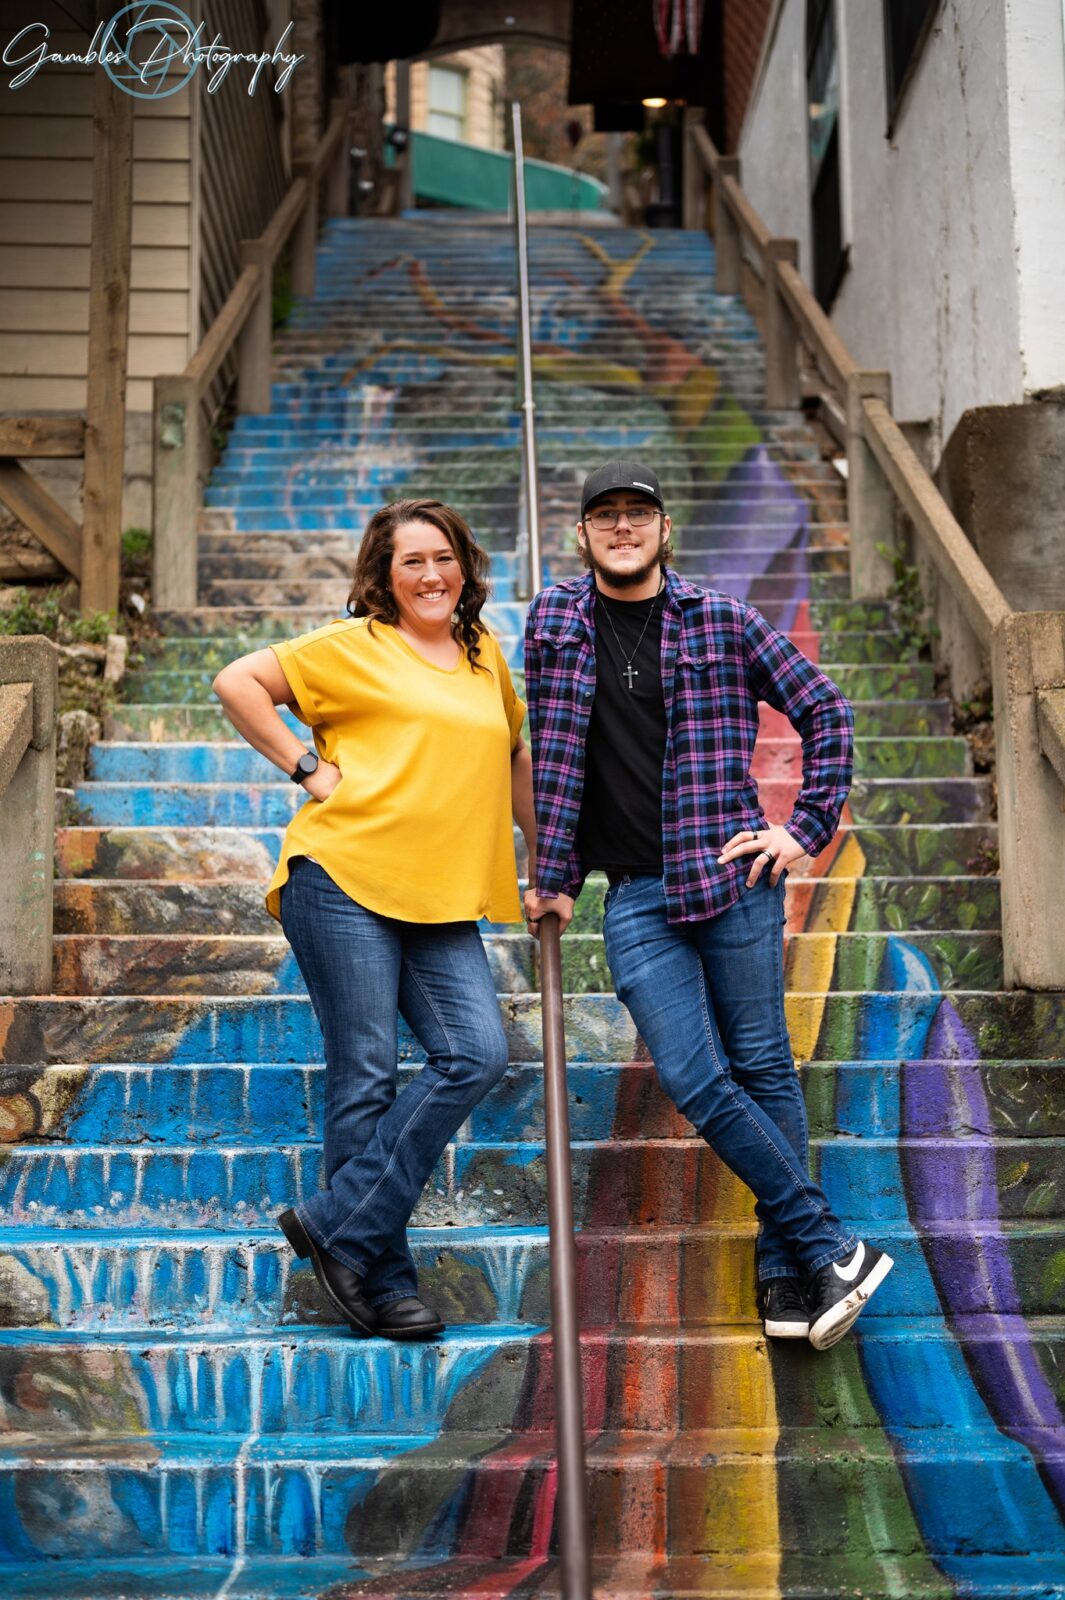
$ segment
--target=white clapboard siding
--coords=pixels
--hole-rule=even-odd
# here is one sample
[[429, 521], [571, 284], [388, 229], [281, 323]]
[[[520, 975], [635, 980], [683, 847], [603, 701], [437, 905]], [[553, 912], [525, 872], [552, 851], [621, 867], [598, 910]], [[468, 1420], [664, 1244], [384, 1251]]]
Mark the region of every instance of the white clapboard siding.
[[[6, 289], [4, 296], [4, 319], [8, 326], [30, 332], [50, 331], [88, 333], [89, 295], [87, 290], [32, 288]], [[167, 292], [132, 289], [130, 300], [130, 331], [134, 334], [162, 333], [185, 337], [188, 325], [188, 293], [180, 291]]]
[[[91, 203], [83, 202], [19, 201], [0, 201], [0, 236], [12, 243], [70, 245], [88, 245], [91, 237]], [[189, 206], [141, 204], [134, 209], [132, 225], [132, 241], [135, 246], [188, 246]]]
[[[89, 246], [33, 246], [0, 244], [0, 292], [10, 288], [29, 287], [62, 289], [87, 287], [89, 280]], [[135, 248], [131, 251], [131, 284], [133, 291], [164, 290], [185, 291], [189, 289], [189, 251], [185, 248]]]
[[[0, 333], [0, 372], [12, 376], [84, 376], [84, 340], [63, 333]], [[135, 376], [151, 377], [156, 374], [180, 371], [185, 359], [185, 337], [134, 334], [130, 336], [128, 350], [128, 371]]]
[[[86, 378], [0, 376], [0, 413], [11, 412], [35, 413], [52, 411], [71, 412], [84, 411], [86, 404]], [[129, 378], [127, 382], [127, 412], [151, 413], [152, 408], [152, 381], [144, 378]]]
[[[26, 159], [55, 159], [67, 161], [79, 155], [88, 161], [91, 156], [92, 118], [88, 115], [19, 115], [17, 93], [0, 104], [0, 152], [14, 152]], [[134, 130], [134, 158], [136, 162], [147, 161], [188, 163], [190, 156], [190, 125], [188, 115], [152, 119], [135, 113]]]
[[[48, 159], [26, 158], [0, 155], [0, 201], [33, 202], [45, 194], [53, 202], [71, 201], [92, 203], [92, 159], [88, 154], [84, 158]], [[190, 197], [190, 178], [188, 162], [134, 161], [133, 198], [136, 204], [188, 204]], [[83, 142], [78, 150], [86, 150]], [[91, 136], [88, 147], [91, 152]]]

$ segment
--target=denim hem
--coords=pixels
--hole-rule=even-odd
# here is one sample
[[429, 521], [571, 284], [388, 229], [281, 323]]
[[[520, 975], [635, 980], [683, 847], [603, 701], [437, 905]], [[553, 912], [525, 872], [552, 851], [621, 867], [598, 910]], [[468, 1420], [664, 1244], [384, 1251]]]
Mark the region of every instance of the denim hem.
[[379, 1298], [370, 1298], [369, 1302], [373, 1309], [378, 1310], [399, 1300], [418, 1297], [417, 1286], [403, 1290], [393, 1291]]
[[802, 1280], [807, 1270], [797, 1264], [784, 1270], [779, 1270], [775, 1267], [765, 1272], [759, 1266], [758, 1273], [758, 1284], [789, 1278]]
[[816, 1259], [806, 1270], [813, 1273], [834, 1262], [843, 1260], [855, 1250], [860, 1240], [852, 1234], [850, 1241], [833, 1254], [826, 1254]]
[[347, 1267], [358, 1276], [364, 1278], [368, 1270], [366, 1266], [357, 1260], [341, 1247], [326, 1242], [316, 1224], [311, 1223], [304, 1213], [295, 1207], [296, 1213], [308, 1234], [323, 1251]]

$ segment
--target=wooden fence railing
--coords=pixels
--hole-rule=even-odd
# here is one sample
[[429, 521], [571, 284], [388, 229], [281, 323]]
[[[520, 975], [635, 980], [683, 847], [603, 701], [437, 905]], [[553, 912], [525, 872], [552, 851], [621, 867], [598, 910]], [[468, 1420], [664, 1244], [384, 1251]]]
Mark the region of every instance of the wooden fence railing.
[[0, 862], [0, 994], [48, 994], [52, 987], [52, 954], [58, 655], [51, 641], [39, 635], [0, 638]]
[[[741, 186], [739, 159], [720, 155], [704, 128], [691, 120], [686, 130], [686, 225], [695, 226], [711, 217], [715, 246], [715, 290], [731, 295], [745, 290], [745, 267], [760, 281], [766, 348], [766, 403], [769, 408], [794, 408], [801, 402], [803, 358], [812, 365], [846, 427], [852, 594], [857, 601], [888, 597], [893, 580], [899, 506], [910, 521], [921, 544], [990, 660], [995, 718], [1004, 963], [1006, 987], [1065, 990], [1065, 941], [1060, 932], [1065, 890], [1065, 613], [1013, 611], [892, 415], [890, 374], [860, 369], [798, 271], [796, 240], [773, 238]], [[693, 175], [702, 169], [702, 190]]]
[[242, 244], [243, 268], [230, 294], [183, 372], [154, 379], [153, 476], [153, 600], [156, 607], [193, 606], [197, 595], [197, 533], [205, 455], [205, 430], [201, 404], [214, 376], [235, 344], [238, 358], [238, 410], [259, 415], [269, 411], [272, 346], [271, 308], [275, 267], [285, 245], [292, 236], [291, 284], [295, 295], [314, 294], [316, 245], [322, 188], [327, 215], [342, 215], [347, 209], [349, 111], [345, 100], [332, 104], [329, 124], [310, 161], [295, 164], [292, 182], [260, 237]]

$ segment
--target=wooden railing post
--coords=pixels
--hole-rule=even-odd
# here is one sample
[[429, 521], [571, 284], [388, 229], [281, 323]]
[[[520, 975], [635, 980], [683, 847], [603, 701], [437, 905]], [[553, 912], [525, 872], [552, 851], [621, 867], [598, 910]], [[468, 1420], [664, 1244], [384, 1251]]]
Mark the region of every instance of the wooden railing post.
[[687, 107], [684, 112], [683, 171], [683, 225], [684, 229], [705, 230], [708, 192], [708, 180], [694, 135], [694, 129], [702, 123], [704, 114], [699, 108]]
[[325, 191], [326, 214], [331, 217], [348, 216], [350, 195], [351, 119], [348, 100], [344, 97], [337, 97], [330, 104], [330, 120], [343, 111], [345, 118], [343, 132], [328, 164]]
[[170, 608], [196, 605], [197, 590], [200, 440], [199, 389], [195, 381], [183, 374], [157, 377], [154, 381], [153, 452], [153, 598], [156, 606]]
[[250, 414], [265, 414], [270, 411], [271, 391], [273, 254], [270, 246], [260, 239], [241, 241], [241, 266], [256, 265], [260, 272], [259, 292], [238, 336], [238, 410]]
[[765, 260], [766, 407], [770, 409], [798, 409], [801, 404], [800, 363], [800, 346], [797, 329], [789, 307], [781, 294], [778, 279], [778, 263], [798, 264], [798, 243], [795, 239], [773, 238], [768, 243]]
[[40, 635], [0, 639], [0, 860], [4, 863], [0, 881], [0, 992], [7, 994], [51, 994], [52, 975], [56, 733], [58, 658], [52, 642]]
[[847, 442], [848, 476], [847, 495], [851, 550], [851, 595], [855, 600], [882, 599], [890, 593], [894, 576], [891, 562], [878, 552], [878, 545], [895, 548], [895, 502], [893, 492], [866, 440], [862, 402], [866, 398], [880, 399], [891, 408], [891, 378], [888, 372], [859, 370], [849, 374], [847, 382]]
[[1062, 908], [1065, 903], [1065, 785], [1044, 749], [1048, 745], [1040, 730], [1040, 697], [1065, 688], [1065, 613], [1014, 612], [1000, 622], [993, 633], [991, 649], [998, 798], [1004, 975], [1005, 987], [1044, 990], [1065, 990], [1065, 939], [1062, 932]]
[[307, 186], [306, 200], [294, 232], [292, 252], [292, 276], [291, 283], [293, 295], [301, 297], [312, 297], [315, 289], [315, 270], [319, 212], [319, 197], [320, 181], [316, 176], [313, 162], [298, 162], [293, 166], [294, 179], [304, 178]]
[[726, 179], [734, 178], [738, 184], [740, 177], [740, 160], [735, 157], [718, 157], [714, 179], [714, 202], [715, 292], [722, 294], [738, 294], [741, 289], [742, 257], [742, 241], [740, 228], [727, 203], [723, 192]]
[[133, 99], [103, 72], [96, 72], [94, 93], [92, 191], [86, 409], [80, 602], [82, 613], [117, 612], [121, 553], [127, 358], [131, 268]]

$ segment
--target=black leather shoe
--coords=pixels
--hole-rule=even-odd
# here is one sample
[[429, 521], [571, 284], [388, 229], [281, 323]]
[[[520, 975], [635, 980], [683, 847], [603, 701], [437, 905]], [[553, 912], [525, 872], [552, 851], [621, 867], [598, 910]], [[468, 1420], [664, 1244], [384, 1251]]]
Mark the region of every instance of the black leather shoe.
[[319, 1247], [307, 1231], [294, 1210], [290, 1209], [280, 1215], [276, 1221], [298, 1257], [311, 1260], [316, 1278], [328, 1299], [353, 1332], [369, 1338], [378, 1332], [378, 1315], [364, 1296], [362, 1278], [342, 1263]]
[[395, 1340], [413, 1340], [430, 1338], [444, 1331], [445, 1325], [436, 1314], [417, 1297], [407, 1297], [384, 1304], [377, 1313], [377, 1332], [379, 1336]]

